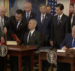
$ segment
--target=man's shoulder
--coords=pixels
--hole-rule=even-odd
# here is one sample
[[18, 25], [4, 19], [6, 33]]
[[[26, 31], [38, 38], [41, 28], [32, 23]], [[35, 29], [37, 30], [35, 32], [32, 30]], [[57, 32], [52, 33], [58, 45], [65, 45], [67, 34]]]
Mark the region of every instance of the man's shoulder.
[[64, 18], [68, 18], [70, 17], [64, 14], [63, 15]]
[[72, 38], [72, 34], [66, 34], [65, 38], [66, 37], [68, 39]]
[[37, 35], [41, 35], [41, 33], [40, 32], [35, 30], [34, 34], [35, 33]]

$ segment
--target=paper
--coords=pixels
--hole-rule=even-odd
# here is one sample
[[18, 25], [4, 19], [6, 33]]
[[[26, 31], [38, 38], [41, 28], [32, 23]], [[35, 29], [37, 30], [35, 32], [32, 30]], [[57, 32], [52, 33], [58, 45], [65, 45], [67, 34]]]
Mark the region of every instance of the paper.
[[65, 50], [59, 49], [58, 48], [57, 52], [67, 52]]
[[49, 50], [48, 49], [42, 50], [44, 49], [38, 51], [43, 52], [49, 52]]
[[15, 41], [6, 41], [6, 44], [9, 45], [17, 45], [17, 42]]

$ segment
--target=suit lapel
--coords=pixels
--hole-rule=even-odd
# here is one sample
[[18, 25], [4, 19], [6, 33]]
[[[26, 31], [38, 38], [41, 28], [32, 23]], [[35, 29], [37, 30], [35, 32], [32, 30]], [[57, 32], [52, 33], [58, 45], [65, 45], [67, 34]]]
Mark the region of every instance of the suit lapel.
[[23, 24], [21, 20], [20, 24], [19, 24], [17, 29], [21, 29], [20, 28]]
[[[34, 39], [35, 35], [35, 31], [34, 31], [30, 39], [29, 38], [29, 42], [26, 43], [30, 44]], [[29, 33], [28, 33], [26, 38], [28, 39], [28, 37]], [[26, 39], [26, 41], [27, 41], [27, 40]]]
[[[63, 26], [64, 20], [64, 13], [62, 16], [59, 24], [57, 23], [57, 26], [60, 27], [62, 23]], [[58, 20], [58, 16], [56, 16], [56, 18], [57, 22], [58, 22], [57, 18]]]
[[34, 39], [35, 35], [35, 31], [34, 31], [31, 37], [33, 38], [30, 39]]

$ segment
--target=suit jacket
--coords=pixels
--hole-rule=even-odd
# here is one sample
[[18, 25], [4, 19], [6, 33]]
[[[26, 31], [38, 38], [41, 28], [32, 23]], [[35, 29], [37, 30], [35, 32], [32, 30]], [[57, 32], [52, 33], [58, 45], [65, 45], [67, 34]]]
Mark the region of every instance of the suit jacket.
[[[75, 17], [74, 15], [72, 26], [75, 25]], [[70, 14], [69, 19], [71, 25], [71, 22], [72, 14]]]
[[21, 42], [25, 45], [30, 45], [40, 47], [42, 43], [41, 39], [41, 35], [38, 31], [34, 31], [31, 37], [31, 38], [27, 44], [27, 41], [28, 33], [25, 34], [23, 38], [23, 42]]
[[[26, 21], [22, 19], [17, 29], [17, 26], [18, 22], [16, 20], [15, 16], [14, 16], [10, 17], [10, 19], [8, 21], [6, 26], [7, 26], [8, 31], [8, 35], [11, 36], [11, 34], [16, 34], [21, 41], [21, 39], [22, 37], [27, 30], [27, 22]], [[10, 40], [10, 39], [9, 38], [9, 40]]]
[[45, 40], [48, 41], [50, 37], [51, 31], [52, 18], [52, 15], [46, 14], [45, 18], [42, 24], [41, 21], [41, 15], [40, 13], [37, 17], [38, 25], [37, 24], [37, 29], [39, 32], [45, 36]]
[[4, 27], [5, 27], [9, 18], [6, 16], [4, 16]]
[[72, 41], [73, 37], [72, 39], [72, 34], [67, 34], [65, 37], [64, 41], [60, 44], [61, 49], [63, 46], [67, 46], [65, 47], [70, 48], [72, 47]]
[[23, 19], [28, 22], [29, 22], [30, 19], [35, 19], [36, 18], [36, 14], [33, 12], [31, 12], [29, 20], [26, 19], [26, 12], [24, 10], [24, 14]]
[[58, 16], [54, 16], [52, 23], [51, 30], [51, 40], [54, 41], [54, 47], [59, 48], [60, 43], [62, 42], [65, 37], [66, 34], [71, 32], [71, 26], [69, 22], [69, 18], [65, 15], [63, 14], [61, 18], [61, 20], [59, 24], [57, 24], [57, 20]]

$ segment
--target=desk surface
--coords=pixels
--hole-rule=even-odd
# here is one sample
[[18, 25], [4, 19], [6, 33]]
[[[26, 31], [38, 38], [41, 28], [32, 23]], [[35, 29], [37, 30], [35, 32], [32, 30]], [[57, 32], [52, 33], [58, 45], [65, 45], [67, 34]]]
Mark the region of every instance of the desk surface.
[[35, 50], [38, 48], [34, 46], [7, 46], [8, 50], [9, 52], [9, 50], [16, 51], [24, 51]]

